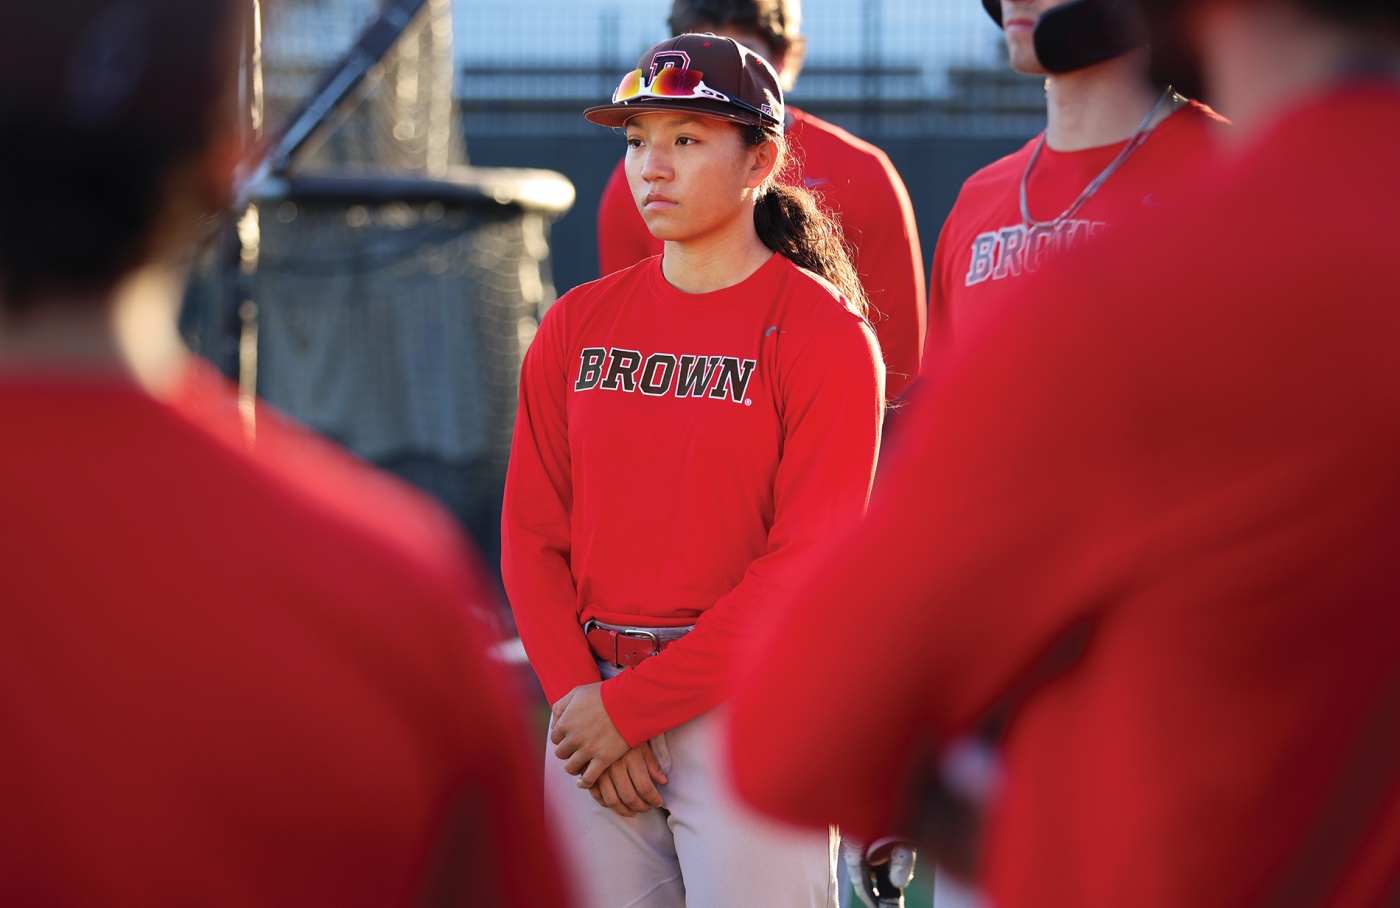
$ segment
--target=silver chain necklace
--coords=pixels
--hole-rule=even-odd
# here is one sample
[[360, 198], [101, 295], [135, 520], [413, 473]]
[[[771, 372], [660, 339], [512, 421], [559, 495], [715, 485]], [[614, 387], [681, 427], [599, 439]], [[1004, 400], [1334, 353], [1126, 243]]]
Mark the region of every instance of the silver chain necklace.
[[1041, 134], [1023, 173], [1020, 184], [1020, 206], [1022, 218], [1027, 228], [1044, 228], [1056, 226], [1072, 217], [1105, 182], [1147, 138], [1150, 132], [1149, 125], [1166, 100], [1174, 95], [1173, 89], [1168, 86], [1145, 116], [1134, 134], [1115, 158], [1090, 182], [1073, 202], [1059, 215], [1048, 221], [1038, 221], [1032, 218], [1029, 212], [1027, 197], [1027, 185], [1031, 173], [1045, 144], [1047, 131]]

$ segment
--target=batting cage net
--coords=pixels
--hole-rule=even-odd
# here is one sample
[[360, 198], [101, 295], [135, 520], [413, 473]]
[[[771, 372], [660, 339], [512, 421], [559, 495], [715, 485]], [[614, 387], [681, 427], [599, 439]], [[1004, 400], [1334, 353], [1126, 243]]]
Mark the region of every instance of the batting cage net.
[[[468, 167], [452, 94], [450, 0], [424, 0], [407, 22], [391, 23], [392, 48], [377, 61], [360, 60], [367, 77], [345, 104], [322, 113], [313, 137], [289, 161], [250, 183], [247, 210], [220, 250], [210, 255], [187, 305], [183, 325], [187, 342], [239, 380], [241, 389], [424, 489], [448, 507], [475, 539], [490, 565], [498, 564], [500, 504], [515, 412], [519, 368], [525, 347], [554, 295], [549, 272], [548, 226], [572, 205], [573, 186], [554, 172]], [[261, 78], [248, 80], [252, 121], [261, 113], [264, 136], [275, 136], [355, 53], [356, 42], [392, 4], [360, 0], [277, 0], [262, 7]]]
[[[347, 116], [331, 116], [335, 128], [314, 152], [298, 163], [298, 172], [346, 169], [442, 174], [448, 166], [466, 162], [453, 94], [454, 74], [451, 0], [425, 0], [376, 65], [375, 84]], [[316, 90], [388, 4], [378, 0], [263, 0], [262, 57], [265, 121], [271, 130], [288, 121]]]

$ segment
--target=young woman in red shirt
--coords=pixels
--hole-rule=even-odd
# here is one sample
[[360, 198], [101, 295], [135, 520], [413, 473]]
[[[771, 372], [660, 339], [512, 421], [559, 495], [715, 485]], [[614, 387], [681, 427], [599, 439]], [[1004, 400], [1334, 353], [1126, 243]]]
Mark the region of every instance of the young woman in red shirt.
[[717, 712], [727, 695], [735, 658], [770, 602], [791, 584], [791, 568], [824, 537], [863, 513], [873, 475], [883, 404], [883, 365], [839, 231], [804, 192], [776, 179], [784, 163], [782, 91], [765, 60], [725, 37], [689, 34], [668, 40], [645, 54], [608, 103], [584, 112], [589, 119], [625, 133], [628, 186], [650, 231], [665, 242], [664, 253], [567, 293], [546, 315], [526, 356], [505, 502], [503, 572], [525, 649], [554, 708], [545, 774], [547, 809], [571, 853], [585, 906], [834, 906], [835, 831], [799, 832], [760, 819], [733, 799], [719, 762]]

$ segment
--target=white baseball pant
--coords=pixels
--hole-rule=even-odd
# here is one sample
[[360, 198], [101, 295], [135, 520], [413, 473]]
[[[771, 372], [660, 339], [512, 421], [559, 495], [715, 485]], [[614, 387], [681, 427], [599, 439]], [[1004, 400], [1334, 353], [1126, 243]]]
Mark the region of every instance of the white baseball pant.
[[716, 709], [652, 739], [650, 744], [669, 782], [659, 788], [667, 806], [627, 819], [600, 805], [567, 774], [547, 739], [544, 789], [547, 817], [563, 845], [582, 908], [735, 908], [742, 905], [770, 908], [837, 908], [836, 868], [839, 842], [835, 826], [824, 832], [796, 829], [760, 815], [737, 800], [729, 784], [722, 758], [722, 721]]

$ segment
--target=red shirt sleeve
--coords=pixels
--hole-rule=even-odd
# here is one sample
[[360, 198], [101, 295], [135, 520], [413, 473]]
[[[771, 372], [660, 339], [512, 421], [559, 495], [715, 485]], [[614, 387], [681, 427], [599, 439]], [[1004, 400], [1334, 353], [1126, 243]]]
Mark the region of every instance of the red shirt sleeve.
[[853, 260], [872, 307], [871, 317], [886, 364], [886, 391], [891, 399], [897, 398], [918, 374], [927, 331], [926, 297], [923, 256], [912, 204], [903, 181], [885, 154], [874, 148], [863, 169], [863, 175], [843, 216], [843, 228], [854, 251]]
[[[737, 680], [733, 716], [737, 783], [743, 796], [775, 815], [812, 826], [835, 822], [859, 835], [880, 834], [900, 782], [908, 743], [925, 728], [940, 742], [966, 729], [1004, 695], [1077, 618], [1074, 608], [1094, 597], [1064, 595], [1074, 584], [1086, 555], [1099, 550], [1085, 539], [1108, 479], [1083, 468], [1085, 449], [1107, 442], [1091, 414], [1109, 389], [1076, 363], [1044, 363], [1031, 352], [1036, 346], [1001, 343], [979, 356], [961, 356], [956, 374], [939, 375], [894, 455], [865, 521], [807, 564], [804, 579], [757, 635]], [[858, 683], [813, 686], [816, 678], [837, 671]], [[828, 716], [840, 716], [840, 735], [832, 735]], [[809, 708], [775, 709], [772, 704], [809, 704]]]
[[789, 174], [814, 192], [820, 205], [838, 218], [856, 270], [872, 306], [871, 320], [887, 367], [886, 388], [891, 399], [899, 396], [918, 373], [927, 324], [924, 262], [913, 208], [903, 181], [883, 150], [811, 114], [793, 109], [795, 123], [789, 134], [789, 143], [802, 172]]
[[929, 296], [928, 307], [929, 329], [920, 371], [930, 368], [934, 349], [943, 347], [949, 342], [951, 335], [950, 300], [951, 260], [953, 253], [950, 247], [950, 225], [954, 222], [952, 213], [942, 226], [934, 253], [929, 283]]
[[571, 568], [571, 519], [573, 488], [566, 405], [568, 384], [562, 320], [567, 316], [568, 294], [548, 310], [523, 360], [518, 407], [504, 496], [502, 534], [502, 573], [523, 646], [551, 704], [578, 686], [598, 681], [601, 676], [580, 627], [577, 592]]
[[774, 519], [769, 533], [767, 552], [752, 563], [737, 586], [697, 619], [695, 630], [661, 654], [602, 684], [604, 706], [625, 739], [633, 746], [717, 706], [729, 692], [738, 654], [753, 632], [759, 618], [797, 578], [792, 572], [822, 541], [863, 514], [872, 480], [883, 410], [883, 380], [878, 348], [869, 329], [850, 312], [839, 312], [823, 323], [785, 371], [781, 392], [785, 403], [783, 452], [774, 483]]
[[[444, 634], [444, 641], [470, 642], [454, 652], [446, 691], [458, 704], [458, 723], [454, 732], [467, 756], [463, 785], [445, 807], [431, 845], [419, 896], [439, 904], [456, 904], [464, 891], [472, 894], [461, 903], [502, 905], [518, 908], [543, 905], [562, 906], [574, 904], [558, 849], [545, 823], [534, 742], [527, 739], [519, 693], [483, 645], [489, 638], [483, 629], [471, 626], [469, 634]], [[484, 601], [488, 596], [481, 580], [473, 578], [473, 595]]]
[[625, 174], [624, 162], [620, 159], [610, 176], [600, 200], [597, 218], [597, 227], [600, 276], [606, 276], [662, 252], [664, 243], [651, 235], [632, 197]]

